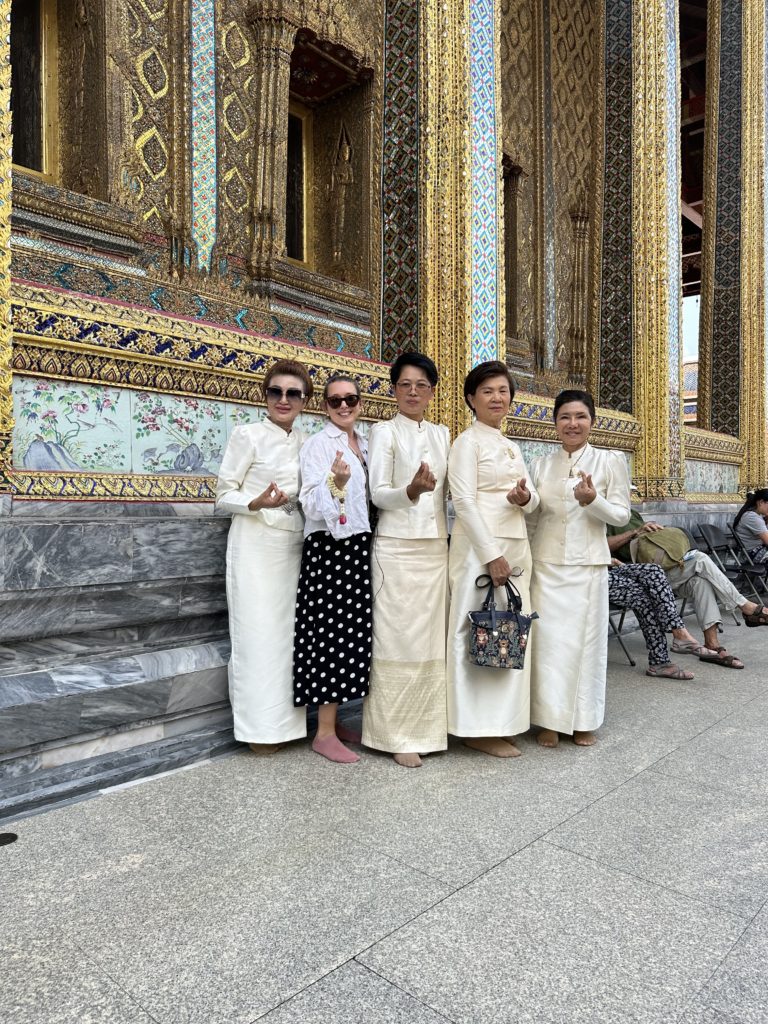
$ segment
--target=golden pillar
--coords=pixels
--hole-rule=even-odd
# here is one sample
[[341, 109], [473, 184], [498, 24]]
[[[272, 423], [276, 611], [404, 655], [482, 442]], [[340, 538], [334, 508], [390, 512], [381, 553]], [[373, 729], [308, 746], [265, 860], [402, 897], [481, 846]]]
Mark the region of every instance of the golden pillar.
[[12, 128], [10, 108], [11, 78], [10, 53], [10, 18], [11, 0], [0, 0], [0, 20], [4, 27], [0, 65], [0, 493], [11, 492], [13, 408], [12, 401], [12, 333], [10, 315], [11, 292], [10, 271], [10, 247], [12, 180], [11, 174], [12, 158]]
[[469, 159], [469, 69], [468, 42], [469, 4], [463, 0], [428, 0], [422, 5], [421, 48], [423, 89], [420, 175], [423, 200], [421, 234], [423, 251], [420, 304], [423, 314], [420, 348], [438, 364], [440, 377], [433, 419], [449, 426], [453, 436], [468, 424], [468, 414], [463, 399], [463, 382], [471, 362], [471, 245], [470, 228], [471, 206]]
[[643, 500], [660, 500], [679, 497], [684, 493], [684, 455], [682, 443], [681, 372], [681, 222], [680, 193], [678, 0], [634, 0], [632, 10], [633, 109], [632, 132], [632, 267], [633, 410], [644, 427], [636, 455], [633, 477]]
[[285, 220], [287, 177], [287, 147], [291, 56], [298, 24], [294, 18], [289, 18], [282, 3], [265, 0], [249, 8], [249, 19], [254, 36], [253, 62], [255, 81], [252, 93], [256, 101], [254, 113], [255, 121], [254, 175], [251, 214], [252, 237], [249, 269], [254, 278], [264, 278], [274, 258], [285, 254]]
[[765, 486], [768, 481], [768, 465], [766, 459], [766, 436], [768, 404], [766, 400], [766, 207], [765, 182], [766, 160], [766, 94], [767, 76], [766, 53], [766, 13], [764, 0], [743, 0], [742, 58], [743, 68], [742, 91], [741, 285], [740, 296], [742, 341], [740, 387], [740, 437], [745, 443], [745, 460], [742, 466], [741, 483], [743, 488]]

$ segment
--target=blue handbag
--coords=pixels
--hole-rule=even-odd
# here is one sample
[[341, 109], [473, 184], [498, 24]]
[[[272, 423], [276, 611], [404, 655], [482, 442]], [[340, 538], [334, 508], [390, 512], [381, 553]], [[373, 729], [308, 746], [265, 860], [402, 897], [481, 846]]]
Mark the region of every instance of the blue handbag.
[[509, 580], [505, 583], [507, 598], [507, 610], [497, 610], [495, 600], [495, 590], [491, 576], [481, 574], [474, 583], [480, 590], [487, 586], [487, 594], [480, 610], [469, 612], [469, 662], [481, 667], [523, 669], [531, 622], [540, 616], [534, 611], [528, 615], [522, 614], [522, 600], [520, 594]]

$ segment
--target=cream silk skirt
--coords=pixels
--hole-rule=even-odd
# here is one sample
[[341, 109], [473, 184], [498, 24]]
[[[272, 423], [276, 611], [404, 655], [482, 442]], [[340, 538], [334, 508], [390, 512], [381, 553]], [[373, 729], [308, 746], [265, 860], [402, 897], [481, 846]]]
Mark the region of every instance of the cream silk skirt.
[[234, 514], [228, 540], [226, 578], [232, 651], [229, 666], [229, 685], [234, 717], [234, 735], [237, 740], [256, 743], [284, 742], [306, 736], [306, 713], [304, 708], [294, 708], [292, 670], [295, 606], [303, 537], [301, 532], [290, 532], [269, 527], [254, 517]]
[[606, 566], [555, 565], [537, 561], [534, 566], [531, 598], [541, 618], [534, 625], [536, 633], [532, 665], [531, 690], [531, 722], [539, 726], [567, 734], [577, 731], [593, 731], [603, 723], [604, 714], [607, 660], [608, 618], [608, 574]]
[[447, 541], [438, 539], [406, 539], [377, 536], [372, 551], [373, 622], [374, 633], [369, 695], [364, 702], [362, 743], [368, 747], [393, 753], [427, 753], [447, 749], [445, 659], [447, 584]]
[[[480, 609], [486, 593], [475, 586], [475, 579], [486, 571], [486, 565], [479, 562], [467, 536], [454, 533], [451, 541], [449, 572], [451, 597], [448, 636], [448, 732], [461, 737], [496, 737], [513, 736], [527, 731], [530, 725], [529, 710], [531, 661], [536, 655], [538, 621], [532, 624], [524, 669], [518, 670], [477, 667], [468, 661], [469, 626], [468, 613]], [[511, 566], [523, 567], [523, 575], [512, 581], [520, 593], [525, 614], [530, 612], [531, 555], [527, 539], [500, 538], [504, 554]], [[507, 608], [504, 590], [496, 590], [497, 608]]]

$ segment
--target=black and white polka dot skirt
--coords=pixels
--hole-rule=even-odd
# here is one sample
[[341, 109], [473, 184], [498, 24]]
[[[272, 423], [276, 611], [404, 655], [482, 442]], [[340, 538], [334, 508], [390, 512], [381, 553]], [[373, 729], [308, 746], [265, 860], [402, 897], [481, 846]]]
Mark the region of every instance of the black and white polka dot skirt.
[[347, 702], [367, 695], [372, 645], [372, 603], [370, 561], [370, 533], [356, 534], [344, 540], [335, 540], [328, 532], [314, 532], [304, 542], [297, 597], [293, 664], [294, 704], [300, 706]]

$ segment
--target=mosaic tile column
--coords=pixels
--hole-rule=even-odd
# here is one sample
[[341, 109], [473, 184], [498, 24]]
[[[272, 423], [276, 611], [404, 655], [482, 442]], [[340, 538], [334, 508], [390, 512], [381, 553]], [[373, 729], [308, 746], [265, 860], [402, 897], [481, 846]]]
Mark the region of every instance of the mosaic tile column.
[[633, 411], [644, 427], [635, 459], [634, 481], [643, 499], [656, 501], [684, 495], [684, 455], [682, 441], [681, 372], [681, 247], [678, 0], [634, 0], [632, 10], [633, 100], [632, 139], [632, 279]]
[[768, 222], [766, 207], [766, 145], [768, 141], [768, 55], [768, 12], [764, 0], [744, 0], [743, 41], [742, 133], [741, 300], [742, 341], [740, 407], [740, 437], [745, 443], [745, 461], [742, 467], [741, 484], [743, 489], [765, 485], [768, 480], [766, 429], [768, 422], [768, 400], [766, 393], [768, 346], [766, 342], [766, 226]]
[[707, 14], [707, 87], [705, 117], [704, 204], [702, 250], [702, 284], [699, 349], [698, 426], [738, 436], [740, 427], [739, 393], [741, 344], [740, 315], [742, 111], [742, 38], [743, 0], [709, 0]]
[[593, 253], [591, 290], [592, 298], [586, 370], [588, 385], [602, 406], [630, 413], [633, 407], [632, 276], [632, 161], [633, 35], [632, 0], [607, 0], [600, 7], [600, 38], [598, 46], [599, 86], [596, 92], [597, 123], [595, 136], [596, 180], [595, 215], [592, 219], [591, 247]]
[[12, 332], [10, 318], [11, 283], [10, 278], [11, 179], [12, 145], [12, 128], [10, 108], [11, 75], [10, 56], [10, 24], [11, 0], [0, 0], [0, 20], [5, 28], [2, 38], [2, 54], [0, 58], [0, 494], [11, 490], [13, 412], [11, 386]]
[[217, 202], [216, 91], [215, 16], [213, 0], [191, 0], [192, 84], [191, 88], [192, 98], [191, 138], [192, 142], [192, 238], [196, 248], [198, 268], [210, 271], [212, 253], [216, 240]]
[[290, 67], [291, 55], [298, 26], [281, 16], [270, 14], [268, 6], [263, 13], [256, 7], [251, 9], [251, 26], [256, 40], [252, 51], [255, 82], [252, 93], [256, 101], [254, 114], [256, 162], [252, 203], [252, 238], [249, 270], [255, 279], [263, 277], [274, 257], [285, 254], [285, 219], [287, 176], [287, 149]]
[[382, 266], [381, 359], [391, 363], [400, 352], [419, 349], [420, 240], [419, 233], [421, 202], [419, 181], [420, 135], [420, 53], [419, 11], [417, 0], [390, 0], [386, 5], [384, 71], [382, 184], [383, 245]]
[[502, 350], [503, 292], [499, 278], [500, 219], [503, 215], [501, 200], [501, 154], [499, 132], [500, 81], [498, 68], [499, 38], [497, 0], [471, 0], [469, 7], [469, 23], [471, 223], [471, 348], [470, 359], [473, 366], [484, 361], [498, 359]]

